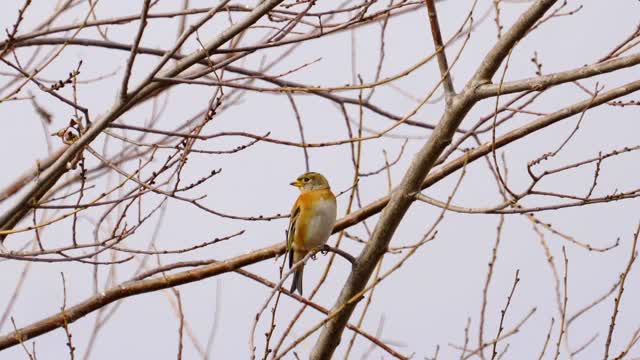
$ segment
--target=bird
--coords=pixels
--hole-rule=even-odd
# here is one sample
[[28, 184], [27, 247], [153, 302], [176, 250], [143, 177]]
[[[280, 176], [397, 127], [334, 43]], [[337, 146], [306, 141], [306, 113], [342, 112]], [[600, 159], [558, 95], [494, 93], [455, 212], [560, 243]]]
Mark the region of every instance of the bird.
[[[337, 213], [336, 197], [331, 190], [328, 181], [322, 174], [315, 172], [307, 172], [297, 178], [289, 184], [300, 189], [300, 194], [293, 206], [288, 227], [287, 248], [289, 255], [289, 267], [303, 259], [309, 252], [318, 250], [326, 243], [332, 232]], [[302, 296], [303, 292], [303, 278], [304, 264], [302, 264], [294, 271], [291, 292], [298, 291]]]

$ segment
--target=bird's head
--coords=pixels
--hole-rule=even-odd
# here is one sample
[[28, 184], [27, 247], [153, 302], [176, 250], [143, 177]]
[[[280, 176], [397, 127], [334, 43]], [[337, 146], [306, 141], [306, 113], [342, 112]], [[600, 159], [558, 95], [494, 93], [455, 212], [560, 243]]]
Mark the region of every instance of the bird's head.
[[298, 177], [294, 182], [290, 183], [290, 185], [297, 187], [302, 191], [318, 190], [323, 189], [328, 189], [330, 188], [329, 184], [327, 180], [324, 176], [319, 173], [315, 172], [308, 172]]

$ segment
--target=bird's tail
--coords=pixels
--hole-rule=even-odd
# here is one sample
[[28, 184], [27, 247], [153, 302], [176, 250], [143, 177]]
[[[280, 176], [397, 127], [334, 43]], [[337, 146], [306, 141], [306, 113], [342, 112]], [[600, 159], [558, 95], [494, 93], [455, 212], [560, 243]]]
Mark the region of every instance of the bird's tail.
[[[297, 289], [301, 296], [303, 293], [303, 280], [304, 264], [301, 264], [295, 271], [293, 275], [293, 279], [292, 284], [290, 291], [294, 293]], [[305, 254], [301, 252], [297, 251], [292, 251], [290, 258], [290, 267], [291, 267], [298, 262], [304, 258]]]

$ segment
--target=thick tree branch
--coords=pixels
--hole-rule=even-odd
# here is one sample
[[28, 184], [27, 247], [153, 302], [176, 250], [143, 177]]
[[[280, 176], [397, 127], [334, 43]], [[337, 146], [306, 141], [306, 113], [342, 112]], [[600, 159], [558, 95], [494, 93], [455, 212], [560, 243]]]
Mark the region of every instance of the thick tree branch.
[[[424, 190], [463, 167], [465, 163], [470, 163], [483, 157], [492, 151], [492, 145], [496, 150], [528, 135], [575, 115], [579, 114], [588, 109], [602, 105], [608, 102], [640, 90], [640, 80], [621, 86], [569, 106], [548, 115], [539, 118], [522, 127], [513, 130], [495, 139], [495, 143], [486, 143], [467, 152], [463, 155], [445, 164], [429, 174], [421, 184], [420, 190]], [[340, 231], [356, 224], [382, 211], [390, 200], [390, 196], [385, 196], [354, 212], [337, 222], [334, 231]]]
[[621, 69], [631, 67], [640, 64], [640, 54], [636, 54], [606, 61], [563, 72], [554, 73], [542, 76], [499, 84], [488, 84], [479, 86], [476, 90], [476, 95], [481, 98], [486, 98], [496, 96], [499, 92], [501, 95], [531, 90], [540, 91], [552, 86], [600, 75]]
[[200, 280], [224, 273], [231, 272], [244, 266], [268, 259], [283, 254], [285, 249], [284, 245], [276, 245], [203, 267], [170, 275], [166, 275], [155, 278], [135, 281], [125, 283], [90, 298], [74, 306], [65, 309], [64, 313], [59, 313], [44, 319], [4, 336], [0, 337], [0, 350], [13, 346], [32, 338], [49, 332], [72, 322], [92, 312], [118, 300], [129, 297], [172, 287]]
[[389, 243], [397, 227], [415, 198], [414, 194], [419, 191], [422, 183], [440, 155], [450, 143], [456, 129], [477, 100], [473, 94], [473, 89], [480, 83], [489, 81], [513, 47], [556, 1], [552, 0], [538, 0], [525, 12], [491, 50], [472, 79], [461, 93], [454, 97], [427, 142], [415, 156], [400, 185], [393, 192], [375, 228], [371, 238], [357, 259], [357, 263], [342, 290], [333, 309], [341, 309], [340, 313], [327, 322], [320, 335], [311, 354], [311, 359], [318, 360], [331, 358], [340, 341], [345, 327], [358, 302], [354, 297], [364, 289], [379, 259], [386, 251]]
[[479, 84], [489, 82], [508, 54], [544, 14], [547, 11], [558, 1], [556, 0], [538, 0], [524, 12], [509, 30], [508, 32], [504, 34], [488, 54], [484, 58], [479, 68], [475, 74], [472, 81]]

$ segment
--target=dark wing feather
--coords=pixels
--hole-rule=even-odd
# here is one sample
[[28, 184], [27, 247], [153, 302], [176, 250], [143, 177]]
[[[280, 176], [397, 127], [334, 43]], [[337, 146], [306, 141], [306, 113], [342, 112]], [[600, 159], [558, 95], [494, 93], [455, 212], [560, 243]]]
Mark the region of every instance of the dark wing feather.
[[293, 267], [293, 243], [295, 235], [295, 225], [300, 213], [300, 206], [296, 203], [293, 210], [292, 210], [288, 229], [287, 250], [289, 253], [289, 267]]

